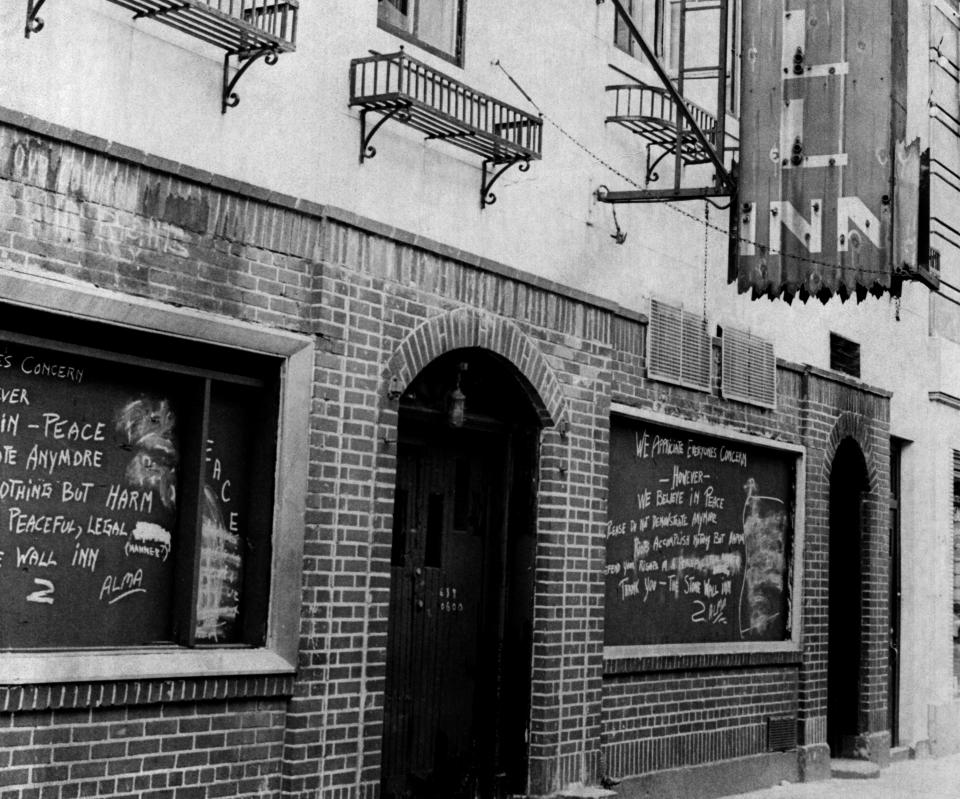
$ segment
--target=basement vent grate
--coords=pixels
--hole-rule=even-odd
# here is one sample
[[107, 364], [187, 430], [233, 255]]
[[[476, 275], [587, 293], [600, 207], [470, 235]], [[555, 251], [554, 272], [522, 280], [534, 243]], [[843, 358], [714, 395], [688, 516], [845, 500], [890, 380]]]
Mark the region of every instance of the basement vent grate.
[[780, 752], [790, 751], [797, 748], [797, 720], [795, 716], [767, 717], [767, 751]]
[[706, 328], [706, 320], [702, 317], [653, 299], [651, 306], [647, 368], [648, 378], [655, 379], [709, 392], [711, 386], [711, 340]]
[[776, 408], [776, 361], [772, 342], [752, 335], [740, 330], [724, 327], [722, 334], [722, 369], [721, 390], [723, 397], [768, 408]]

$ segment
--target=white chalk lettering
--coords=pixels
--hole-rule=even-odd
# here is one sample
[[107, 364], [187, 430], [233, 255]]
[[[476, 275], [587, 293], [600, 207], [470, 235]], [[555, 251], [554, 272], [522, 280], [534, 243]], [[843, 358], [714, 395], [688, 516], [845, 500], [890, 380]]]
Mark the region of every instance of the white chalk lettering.
[[100, 552], [99, 548], [95, 547], [82, 547], [76, 543], [71, 565], [83, 569], [88, 569], [94, 573]]
[[82, 369], [59, 364], [51, 364], [39, 360], [33, 356], [26, 356], [21, 363], [21, 371], [25, 374], [49, 377], [78, 383], [82, 381], [83, 373]]
[[0, 416], [0, 434], [7, 435], [14, 437], [17, 436], [19, 430], [20, 414], [18, 413], [7, 414], [3, 412]]
[[58, 565], [56, 560], [54, 551], [49, 549], [41, 550], [33, 546], [29, 546], [26, 550], [21, 550], [19, 546], [16, 549], [16, 558], [17, 568], [30, 567], [48, 568]]
[[8, 511], [8, 523], [10, 532], [18, 535], [31, 534], [54, 535], [73, 535], [76, 529], [79, 532], [79, 527], [73, 519], [60, 515], [29, 514], [22, 512], [19, 507], [10, 507]]
[[55, 587], [52, 581], [40, 578], [34, 578], [34, 584], [41, 587], [39, 589], [27, 595], [26, 601], [41, 604], [54, 604], [54, 597]]
[[125, 572], [122, 576], [107, 575], [102, 584], [99, 597], [101, 601], [106, 599], [108, 604], [113, 604], [135, 593], [145, 593], [146, 589], [142, 588], [143, 574], [142, 569], [138, 569], [134, 572]]
[[5, 389], [0, 386], [0, 404], [16, 404], [29, 405], [30, 403], [26, 389], [22, 388], [17, 388]]
[[69, 481], [62, 481], [61, 486], [61, 502], [73, 502], [86, 503], [90, 488], [94, 487], [94, 483], [85, 482], [75, 485]]
[[43, 422], [43, 435], [54, 440], [65, 440], [74, 442], [105, 441], [104, 431], [105, 427], [104, 422], [90, 423], [81, 423], [62, 417], [56, 413], [50, 412], [42, 414]]
[[60, 468], [101, 468], [103, 464], [103, 454], [101, 450], [81, 449], [47, 449], [35, 444], [28, 455], [25, 467], [28, 471], [43, 471], [50, 475]]
[[153, 491], [149, 489], [143, 491], [128, 489], [116, 484], [111, 484], [105, 502], [106, 507], [111, 511], [132, 509], [142, 513], [151, 514], [153, 507]]

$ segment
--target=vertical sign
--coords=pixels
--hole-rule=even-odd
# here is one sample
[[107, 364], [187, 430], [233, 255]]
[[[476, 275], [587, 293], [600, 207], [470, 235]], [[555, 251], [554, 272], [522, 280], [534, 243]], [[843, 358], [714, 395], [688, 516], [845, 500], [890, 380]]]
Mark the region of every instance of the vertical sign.
[[739, 225], [741, 240], [738, 264], [738, 289], [768, 296], [851, 296], [859, 288], [889, 287], [891, 267], [892, 129], [892, 27], [891, 0], [744, 0]]

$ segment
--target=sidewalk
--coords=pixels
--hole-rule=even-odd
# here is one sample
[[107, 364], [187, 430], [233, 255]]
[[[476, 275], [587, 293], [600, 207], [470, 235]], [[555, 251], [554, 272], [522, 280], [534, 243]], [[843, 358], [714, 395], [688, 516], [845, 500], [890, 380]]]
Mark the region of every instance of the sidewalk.
[[786, 784], [763, 790], [732, 796], [725, 799], [960, 799], [960, 754], [947, 757], [900, 761], [881, 771], [878, 779], [832, 779], [827, 781], [799, 784]]

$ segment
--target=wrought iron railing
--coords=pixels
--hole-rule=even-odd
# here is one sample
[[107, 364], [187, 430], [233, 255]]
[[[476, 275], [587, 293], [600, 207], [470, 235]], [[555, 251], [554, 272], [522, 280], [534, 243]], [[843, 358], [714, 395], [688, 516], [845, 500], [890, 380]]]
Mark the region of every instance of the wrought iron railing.
[[[221, 102], [222, 112], [238, 104], [239, 99], [234, 90], [239, 79], [254, 62], [261, 58], [268, 64], [276, 63], [278, 54], [295, 50], [299, 0], [108, 0], [114, 4], [133, 12], [134, 20], [154, 20], [225, 50]], [[45, 23], [38, 13], [47, 0], [27, 0], [25, 34], [27, 38], [43, 29]]]
[[[281, 52], [295, 49], [299, 0], [108, 0], [113, 3], [134, 12], [134, 19], [152, 19], [185, 32], [235, 54], [266, 48]], [[39, 32], [45, 23], [37, 14], [47, 0], [27, 0], [26, 36]]]
[[[606, 90], [614, 96], [614, 108], [608, 119], [643, 119], [655, 123], [659, 123], [662, 128], [676, 130], [678, 114], [676, 104], [667, 91], [661, 88], [642, 84], [609, 85]], [[685, 106], [710, 143], [716, 147], [717, 118], [694, 103], [685, 100]]]
[[279, 51], [293, 50], [295, 46], [299, 0], [108, 0], [134, 12], [135, 19], [150, 18], [179, 29], [228, 51], [237, 52], [269, 46]]
[[402, 122], [426, 133], [428, 139], [443, 139], [497, 162], [518, 158], [535, 159], [541, 156], [542, 122], [540, 118], [475, 90], [411, 57], [401, 50], [394, 54], [369, 56], [351, 61], [350, 79], [351, 105], [386, 113], [393, 111]]

